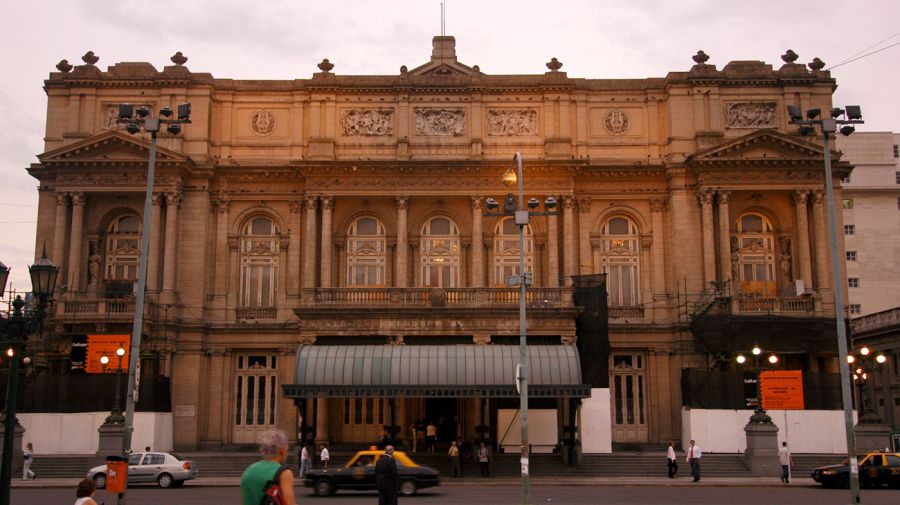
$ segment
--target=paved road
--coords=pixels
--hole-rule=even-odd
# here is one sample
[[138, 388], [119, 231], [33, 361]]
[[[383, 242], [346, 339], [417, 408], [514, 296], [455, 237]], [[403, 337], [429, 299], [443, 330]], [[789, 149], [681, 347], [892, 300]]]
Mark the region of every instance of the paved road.
[[[586, 485], [560, 486], [533, 486], [531, 490], [532, 505], [547, 504], [576, 505], [613, 504], [644, 505], [657, 504], [676, 505], [680, 504], [777, 505], [846, 505], [849, 501], [849, 490], [828, 490], [810, 486], [738, 486], [722, 487], [709, 484], [702, 486], [645, 486], [604, 484], [595, 486]], [[400, 499], [402, 505], [420, 505], [455, 504], [476, 505], [488, 503], [492, 505], [520, 504], [520, 486], [506, 483], [481, 486], [469, 483], [465, 485], [448, 485], [432, 490], [423, 490], [417, 497]], [[238, 489], [234, 487], [188, 486], [181, 489], [167, 490], [152, 488], [137, 488], [129, 491], [128, 505], [216, 505], [239, 504]], [[66, 504], [74, 502], [74, 489], [52, 488], [14, 488], [12, 498], [13, 505]], [[339, 493], [333, 497], [317, 498], [308, 494], [307, 489], [298, 489], [301, 504], [312, 503], [323, 505], [356, 505], [377, 503], [377, 495], [373, 493]], [[862, 503], [866, 505], [894, 505], [900, 502], [900, 490], [863, 490]], [[98, 503], [114, 505], [116, 500], [114, 495], [101, 491], [95, 497]]]

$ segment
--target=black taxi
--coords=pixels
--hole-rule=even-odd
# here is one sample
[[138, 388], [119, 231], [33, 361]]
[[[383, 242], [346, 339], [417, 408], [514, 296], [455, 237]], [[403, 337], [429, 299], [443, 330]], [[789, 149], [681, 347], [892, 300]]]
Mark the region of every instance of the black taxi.
[[[328, 496], [339, 490], [377, 490], [375, 475], [375, 466], [378, 459], [384, 455], [384, 451], [371, 449], [357, 452], [343, 467], [321, 468], [308, 471], [304, 478], [304, 485], [313, 489], [314, 493], [319, 496]], [[412, 496], [420, 489], [440, 485], [439, 473], [435, 470], [425, 466], [421, 466], [412, 461], [406, 453], [396, 450], [393, 454], [396, 461], [401, 482], [400, 495]]]
[[[893, 487], [900, 487], [900, 453], [875, 452], [858, 455], [859, 475], [860, 485], [864, 487], [875, 487], [886, 485]], [[850, 479], [849, 460], [845, 458], [843, 462], [839, 464], [820, 467], [815, 469], [811, 475], [814, 480], [826, 487], [849, 487]]]

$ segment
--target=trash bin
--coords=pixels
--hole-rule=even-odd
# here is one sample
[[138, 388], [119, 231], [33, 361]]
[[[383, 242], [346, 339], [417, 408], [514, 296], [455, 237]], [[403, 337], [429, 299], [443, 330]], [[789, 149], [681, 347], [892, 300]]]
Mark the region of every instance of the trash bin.
[[127, 486], [128, 458], [120, 456], [107, 456], [106, 461], [107, 471], [106, 488], [107, 492], [114, 493], [123, 493]]

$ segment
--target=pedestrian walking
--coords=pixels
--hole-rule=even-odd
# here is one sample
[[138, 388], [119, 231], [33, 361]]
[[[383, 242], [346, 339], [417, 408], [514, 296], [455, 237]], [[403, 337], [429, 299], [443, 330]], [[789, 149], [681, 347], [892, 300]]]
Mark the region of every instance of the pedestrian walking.
[[376, 483], [379, 495], [378, 505], [397, 505], [400, 486], [400, 479], [396, 461], [393, 456], [394, 448], [391, 444], [385, 447], [383, 456], [378, 459], [375, 469]]
[[450, 462], [452, 470], [452, 477], [463, 477], [461, 464], [460, 457], [459, 449], [456, 441], [452, 441], [450, 447], [448, 451], [448, 458]]
[[92, 499], [95, 493], [95, 482], [91, 479], [82, 479], [77, 485], [75, 505], [97, 505], [97, 502]]
[[412, 453], [416, 453], [417, 446], [416, 429], [416, 424], [414, 421], [409, 427], [410, 440]]
[[248, 466], [241, 478], [240, 483], [241, 501], [242, 505], [257, 505], [261, 503], [270, 481], [277, 482], [284, 505], [296, 505], [294, 490], [294, 476], [290, 468], [284, 465], [288, 457], [289, 443], [287, 437], [281, 430], [272, 430], [264, 433], [260, 436], [259, 446], [262, 459]]
[[320, 459], [324, 468], [327, 468], [330, 457], [328, 449], [324, 443], [321, 444]]
[[699, 482], [701, 477], [701, 466], [700, 462], [702, 454], [700, 448], [696, 445], [695, 440], [691, 440], [689, 450], [688, 448], [687, 460], [691, 468], [691, 474], [693, 477], [693, 482]]
[[437, 427], [430, 420], [426, 428], [426, 435], [425, 439], [427, 447], [427, 451], [430, 453], [435, 453], [435, 445], [437, 433]]
[[26, 448], [23, 452], [23, 471], [22, 480], [35, 479], [35, 473], [30, 469], [32, 465], [33, 461], [33, 452], [34, 450], [32, 442], [27, 442]]
[[675, 441], [671, 441], [667, 450], [668, 470], [668, 478], [676, 478], [677, 474], [678, 468], [677, 458], [675, 452]]
[[299, 457], [299, 477], [303, 479], [311, 467], [311, 461], [309, 451], [306, 442], [302, 442]]
[[791, 454], [787, 446], [786, 440], [779, 449], [778, 455], [782, 470], [781, 481], [786, 484], [790, 484], [790, 469], [793, 463]]
[[489, 459], [490, 454], [485, 442], [481, 441], [478, 449], [477, 454], [478, 461], [482, 477], [490, 477], [490, 472], [489, 468], [490, 458]]

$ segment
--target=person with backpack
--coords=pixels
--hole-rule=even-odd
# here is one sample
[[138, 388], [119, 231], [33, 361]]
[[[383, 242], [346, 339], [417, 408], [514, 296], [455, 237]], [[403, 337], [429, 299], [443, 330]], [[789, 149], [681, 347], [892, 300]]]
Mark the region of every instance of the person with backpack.
[[261, 435], [259, 445], [262, 459], [250, 465], [243, 474], [240, 481], [241, 499], [242, 505], [297, 505], [294, 493], [294, 477], [292, 471], [285, 464], [288, 455], [289, 443], [286, 435], [280, 430], [266, 431]]

